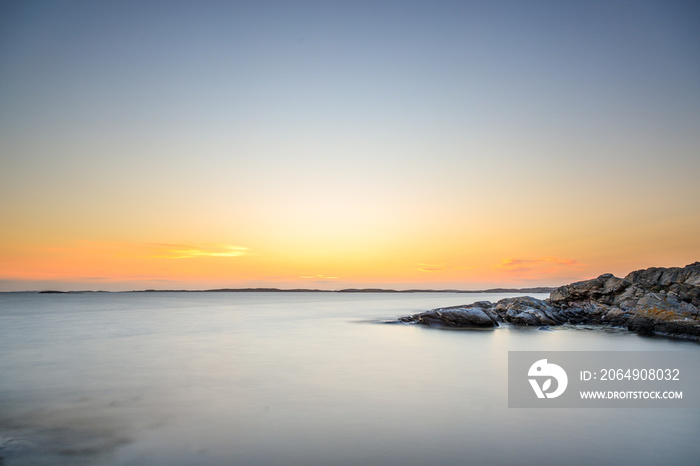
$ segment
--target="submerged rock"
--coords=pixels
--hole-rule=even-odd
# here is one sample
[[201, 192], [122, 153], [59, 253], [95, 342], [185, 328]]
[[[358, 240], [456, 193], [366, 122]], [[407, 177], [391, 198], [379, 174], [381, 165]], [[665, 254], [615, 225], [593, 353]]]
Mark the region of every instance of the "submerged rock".
[[651, 268], [630, 273], [623, 279], [606, 273], [594, 279], [574, 283], [554, 289], [548, 300], [540, 300], [529, 296], [502, 299], [496, 303], [483, 301], [467, 305], [436, 309], [398, 319], [402, 322], [441, 327], [494, 327], [501, 323], [508, 323], [513, 325], [545, 327], [564, 324], [597, 325], [624, 327], [641, 335], [663, 335], [674, 338], [700, 339], [700, 261], [681, 268]]

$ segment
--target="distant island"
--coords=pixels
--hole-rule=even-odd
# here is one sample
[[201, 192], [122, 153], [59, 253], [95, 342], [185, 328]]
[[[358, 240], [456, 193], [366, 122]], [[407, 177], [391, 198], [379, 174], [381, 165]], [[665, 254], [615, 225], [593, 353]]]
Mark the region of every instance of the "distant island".
[[565, 324], [622, 327], [642, 335], [655, 335], [700, 341], [700, 261], [683, 267], [662, 268], [654, 267], [632, 272], [623, 279], [610, 274], [604, 274], [594, 279], [574, 283], [554, 289], [546, 301], [527, 296], [503, 299], [495, 303], [480, 301], [472, 304], [435, 309], [401, 318], [397, 321], [436, 327], [461, 328], [483, 328], [496, 327], [504, 323], [519, 326], [556, 326]]
[[376, 288], [354, 288], [335, 290], [307, 289], [302, 288], [292, 289], [268, 288], [230, 288], [197, 290], [181, 289], [160, 290], [156, 289], [137, 290], [117, 292], [87, 290], [77, 291], [69, 291], [49, 290], [39, 291], [40, 294], [59, 294], [100, 293], [124, 293], [128, 292], [147, 293], [176, 292], [180, 293], [191, 292], [230, 292], [234, 293], [243, 292], [265, 292], [296, 293], [302, 292], [325, 293], [495, 293], [549, 293], [555, 290], [555, 287], [533, 287], [531, 288], [497, 288], [481, 290], [434, 289], [414, 289], [400, 290]]

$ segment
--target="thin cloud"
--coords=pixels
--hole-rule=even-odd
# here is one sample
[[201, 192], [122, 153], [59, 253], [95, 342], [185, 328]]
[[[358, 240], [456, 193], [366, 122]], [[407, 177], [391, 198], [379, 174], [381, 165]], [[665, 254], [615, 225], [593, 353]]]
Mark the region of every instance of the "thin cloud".
[[128, 257], [170, 259], [182, 259], [202, 257], [237, 257], [250, 254], [250, 248], [236, 245], [206, 244], [200, 245], [168, 243], [129, 242], [107, 241], [99, 241], [79, 240], [80, 248], [64, 248], [56, 250], [64, 252], [71, 252], [88, 250], [92, 252], [101, 252], [108, 255], [117, 255], [121, 257]]
[[339, 277], [332, 276], [328, 276], [320, 274], [321, 275], [305, 276], [301, 276], [298, 278], [309, 280], [337, 280]]
[[417, 269], [419, 271], [429, 273], [444, 271], [465, 270], [474, 269], [474, 266], [454, 265], [440, 264], [420, 263], [416, 263]]
[[572, 272], [577, 272], [583, 270], [585, 265], [574, 259], [563, 259], [555, 257], [542, 257], [544, 258], [525, 259], [513, 258], [505, 259], [499, 264], [493, 267], [509, 276], [521, 279], [539, 279], [545, 276], [559, 276], [563, 274], [568, 276]]
[[498, 268], [515, 269], [526, 268], [538, 265], [551, 264], [566, 266], [581, 266], [585, 265], [574, 259], [562, 259], [554, 257], [544, 257], [546, 258], [526, 259], [504, 259]]
[[419, 264], [415, 264], [418, 266], [418, 270], [424, 272], [435, 272], [443, 270], [446, 268], [444, 265], [437, 264], [433, 264], [417, 263]]
[[202, 257], [222, 257], [226, 258], [233, 257], [239, 257], [248, 254], [249, 248], [231, 245], [217, 245], [199, 246], [193, 245], [171, 244], [156, 243], [150, 245], [154, 250], [154, 258], [184, 259]]

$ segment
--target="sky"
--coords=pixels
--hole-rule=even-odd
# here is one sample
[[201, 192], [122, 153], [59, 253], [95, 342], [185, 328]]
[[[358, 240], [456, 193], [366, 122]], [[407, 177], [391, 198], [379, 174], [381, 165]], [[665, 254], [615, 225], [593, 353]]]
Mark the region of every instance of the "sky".
[[0, 7], [0, 291], [43, 290], [200, 289], [250, 287], [341, 289], [350, 287], [482, 289], [493, 287], [557, 286], [611, 272], [619, 276], [650, 266], [682, 266], [700, 260], [700, 3], [688, 1], [144, 1], [6, 1]]

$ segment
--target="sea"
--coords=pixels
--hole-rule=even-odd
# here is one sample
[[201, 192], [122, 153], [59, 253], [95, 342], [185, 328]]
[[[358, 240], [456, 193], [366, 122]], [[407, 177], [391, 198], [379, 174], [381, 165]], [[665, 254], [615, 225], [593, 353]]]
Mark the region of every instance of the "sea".
[[700, 461], [700, 408], [586, 409], [508, 409], [507, 382], [508, 350], [690, 351], [700, 355], [699, 343], [644, 337], [626, 331], [585, 328], [520, 328], [505, 326], [488, 330], [445, 330], [391, 322], [398, 317], [435, 308], [486, 300], [494, 302], [515, 294], [271, 292], [132, 292], [57, 294], [0, 292], [0, 465], [28, 465], [306, 465], [509, 465], [578, 464], [695, 465]]

